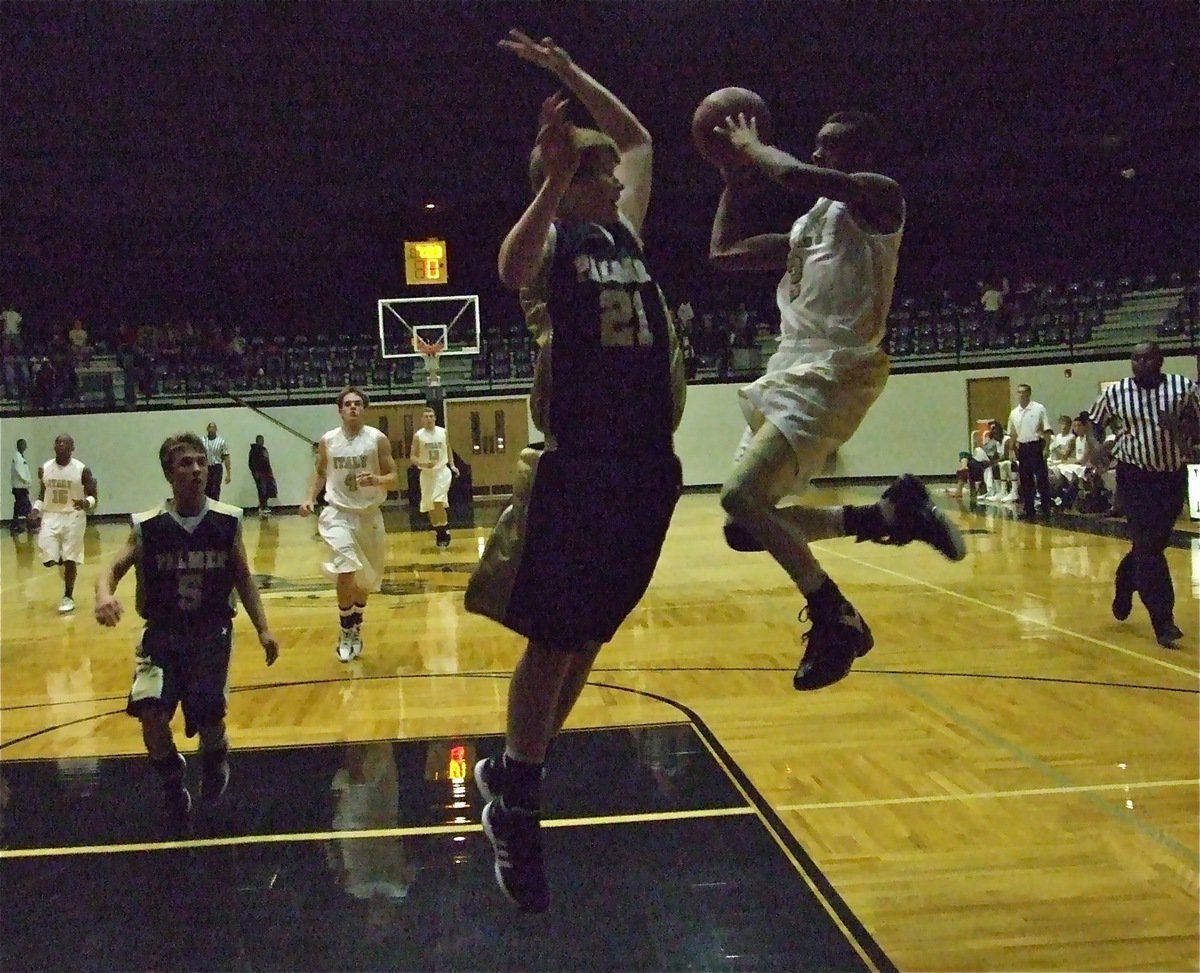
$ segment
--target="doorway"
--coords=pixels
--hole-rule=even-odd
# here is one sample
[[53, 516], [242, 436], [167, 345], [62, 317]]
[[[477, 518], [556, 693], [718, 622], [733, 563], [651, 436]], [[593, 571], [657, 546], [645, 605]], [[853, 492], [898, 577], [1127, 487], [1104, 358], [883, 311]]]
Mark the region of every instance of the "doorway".
[[1012, 397], [1010, 379], [1006, 376], [967, 380], [967, 413], [968, 423], [967, 436], [970, 443], [972, 433], [981, 428], [980, 424], [993, 419], [1004, 425], [1012, 408]]

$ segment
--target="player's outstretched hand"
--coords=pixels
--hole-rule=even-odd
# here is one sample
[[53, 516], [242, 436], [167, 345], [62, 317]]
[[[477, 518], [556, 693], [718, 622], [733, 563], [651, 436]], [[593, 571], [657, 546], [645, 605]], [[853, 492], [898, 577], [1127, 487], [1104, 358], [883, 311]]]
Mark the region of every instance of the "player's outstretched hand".
[[306, 500], [300, 504], [298, 508], [298, 514], [302, 517], [306, 517], [313, 513], [314, 507], [314, 502], [310, 500]]
[[274, 637], [269, 630], [265, 629], [259, 632], [260, 643], [264, 650], [266, 663], [269, 667], [276, 661], [279, 655], [279, 647]]
[[123, 613], [123, 609], [118, 599], [114, 595], [104, 598], [97, 596], [94, 611], [94, 616], [99, 623], [107, 627], [115, 626], [120, 620]]
[[580, 163], [580, 153], [573, 139], [573, 123], [565, 116], [570, 101], [559, 91], [544, 99], [539, 112], [539, 129], [536, 140], [548, 176], [569, 180], [576, 172]]
[[497, 45], [512, 52], [522, 59], [541, 67], [561, 78], [570, 68], [572, 63], [569, 54], [549, 37], [545, 37], [538, 43], [521, 31], [514, 28], [508, 32], [508, 38], [500, 40]]

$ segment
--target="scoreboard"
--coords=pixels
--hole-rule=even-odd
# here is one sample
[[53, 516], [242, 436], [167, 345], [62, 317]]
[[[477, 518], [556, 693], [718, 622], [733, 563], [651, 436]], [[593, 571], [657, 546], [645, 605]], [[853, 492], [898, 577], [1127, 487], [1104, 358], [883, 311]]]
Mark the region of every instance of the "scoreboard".
[[408, 242], [404, 242], [406, 283], [412, 285], [448, 284], [446, 244], [444, 240], [429, 239], [431, 240]]

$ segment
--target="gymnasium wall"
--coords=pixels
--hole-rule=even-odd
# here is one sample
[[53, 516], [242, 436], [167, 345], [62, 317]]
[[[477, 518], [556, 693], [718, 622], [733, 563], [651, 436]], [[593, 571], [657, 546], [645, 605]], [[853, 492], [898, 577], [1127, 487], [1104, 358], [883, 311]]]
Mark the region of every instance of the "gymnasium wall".
[[[28, 440], [27, 456], [33, 469], [52, 456], [54, 437], [65, 430], [76, 440], [76, 455], [90, 466], [100, 484], [99, 514], [121, 514], [152, 507], [169, 493], [157, 462], [157, 448], [168, 434], [189, 429], [202, 436], [208, 421], [216, 422], [231, 451], [234, 481], [223, 489], [222, 499], [246, 507], [257, 506], [256, 496], [247, 465], [248, 445], [260, 434], [265, 437], [277, 479], [280, 505], [296, 505], [302, 500], [312, 465], [311, 441], [338, 423], [334, 402], [265, 410], [305, 436], [301, 440], [249, 409], [237, 407], [0, 419], [0, 519], [12, 516], [8, 466], [18, 437]], [[1128, 360], [1076, 363], [1069, 366], [1052, 365], [895, 375], [854, 437], [842, 448], [826, 473], [839, 477], [888, 477], [905, 471], [927, 476], [948, 476], [957, 466], [957, 453], [967, 443], [967, 379], [1008, 376], [1013, 386], [1026, 381], [1051, 415], [1074, 414], [1092, 405], [1101, 382], [1129, 375]], [[687, 486], [719, 485], [725, 477], [742, 430], [735, 385], [702, 385], [689, 388], [688, 405], [676, 441]], [[1165, 370], [1197, 378], [1196, 358], [1167, 358]], [[637, 415], [613, 416], [616, 423], [638, 423]]]

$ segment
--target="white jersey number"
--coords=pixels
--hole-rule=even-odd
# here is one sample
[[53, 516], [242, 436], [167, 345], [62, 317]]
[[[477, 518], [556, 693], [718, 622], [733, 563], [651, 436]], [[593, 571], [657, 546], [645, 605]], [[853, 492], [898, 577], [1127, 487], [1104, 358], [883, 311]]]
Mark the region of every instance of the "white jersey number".
[[[599, 294], [601, 342], [602, 347], [647, 346], [653, 342], [640, 291], [630, 292], [622, 288], [604, 288]], [[636, 332], [633, 326], [636, 318]]]

